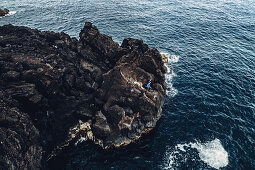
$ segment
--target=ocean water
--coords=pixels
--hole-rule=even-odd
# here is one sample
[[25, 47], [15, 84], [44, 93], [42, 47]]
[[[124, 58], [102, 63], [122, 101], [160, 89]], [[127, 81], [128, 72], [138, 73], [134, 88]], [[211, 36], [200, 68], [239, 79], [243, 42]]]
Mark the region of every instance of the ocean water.
[[78, 37], [79, 33], [83, 26], [85, 21], [90, 21], [98, 27], [101, 32], [111, 36], [116, 42], [121, 43], [124, 38], [131, 37], [141, 39], [146, 43], [158, 49], [169, 56], [168, 71], [166, 77], [167, 85], [167, 96], [162, 115], [157, 127], [153, 132], [136, 143], [124, 148], [108, 152], [101, 150], [84, 139], [79, 140], [62, 157], [62, 162], [55, 162], [55, 168], [62, 169], [248, 169], [255, 169], [255, 0], [249, 0], [153, 0], [138, 0], [134, 1], [128, 0], [95, 0], [91, 1], [79, 0], [43, 0], [39, 1], [33, 0], [1, 0], [0, 8], [4, 7], [10, 9], [11, 15], [0, 18], [0, 25], [10, 24], [23, 25], [42, 30], [50, 30], [58, 32], [65, 32], [74, 37]]

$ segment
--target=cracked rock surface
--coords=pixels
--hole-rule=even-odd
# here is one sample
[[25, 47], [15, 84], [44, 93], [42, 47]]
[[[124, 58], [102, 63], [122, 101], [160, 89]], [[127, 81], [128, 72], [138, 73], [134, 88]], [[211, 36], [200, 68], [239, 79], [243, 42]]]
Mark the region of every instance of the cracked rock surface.
[[[80, 33], [80, 39], [72, 38], [67, 34], [47, 31], [43, 32], [25, 27], [9, 25], [0, 26], [0, 151], [0, 169], [47, 169], [47, 158], [52, 154], [53, 150], [64, 144], [80, 137], [87, 137], [103, 148], [117, 147], [131, 143], [140, 138], [142, 134], [148, 132], [153, 129], [160, 118], [166, 90], [165, 79], [166, 68], [163, 63], [162, 57], [157, 49], [151, 48], [140, 40], [128, 38], [124, 40], [121, 46], [113, 41], [111, 37], [100, 33], [97, 28], [87, 21]], [[145, 86], [151, 80], [151, 89], [146, 91]]]

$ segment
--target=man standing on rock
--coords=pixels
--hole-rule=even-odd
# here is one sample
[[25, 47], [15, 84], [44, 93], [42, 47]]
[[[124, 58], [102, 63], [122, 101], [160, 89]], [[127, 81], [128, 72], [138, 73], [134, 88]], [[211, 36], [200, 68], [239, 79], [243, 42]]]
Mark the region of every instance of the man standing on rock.
[[149, 90], [151, 86], [150, 87], [151, 80], [149, 80], [149, 81], [146, 87], [147, 87], [147, 91], [149, 91]]

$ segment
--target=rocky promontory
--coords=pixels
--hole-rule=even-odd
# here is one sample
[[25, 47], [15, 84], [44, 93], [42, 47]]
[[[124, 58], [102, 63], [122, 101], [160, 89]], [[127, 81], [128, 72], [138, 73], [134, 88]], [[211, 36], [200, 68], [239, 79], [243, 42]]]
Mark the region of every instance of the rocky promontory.
[[3, 9], [0, 8], [0, 16], [4, 16], [8, 14], [9, 14], [9, 10], [5, 8]]
[[[64, 33], [57, 33], [48, 31], [42, 32], [38, 30], [10, 25], [0, 26], [0, 151], [0, 169], [47, 169], [47, 161], [56, 155], [61, 149], [82, 137], [89, 139], [105, 149], [126, 145], [140, 138], [142, 134], [147, 133], [155, 127], [157, 122], [160, 118], [166, 90], [165, 78], [166, 68], [157, 49], [151, 48], [140, 40], [128, 38], [123, 40], [122, 45], [115, 43], [111, 37], [100, 33], [96, 27], [87, 22], [81, 31], [79, 40]], [[145, 86], [151, 79], [151, 89], [146, 91]]]

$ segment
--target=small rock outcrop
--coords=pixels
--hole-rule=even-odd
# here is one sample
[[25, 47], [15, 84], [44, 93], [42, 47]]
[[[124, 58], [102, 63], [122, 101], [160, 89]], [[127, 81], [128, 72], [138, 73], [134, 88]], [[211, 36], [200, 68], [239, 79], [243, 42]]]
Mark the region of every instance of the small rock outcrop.
[[[25, 27], [19, 27], [11, 25], [0, 26], [0, 151], [0, 169], [42, 169], [47, 168], [47, 161], [56, 155], [61, 149], [80, 137], [88, 138], [103, 148], [117, 147], [131, 143], [140, 138], [142, 134], [148, 132], [153, 129], [160, 118], [166, 90], [165, 79], [166, 68], [163, 63], [162, 58], [158, 50], [151, 48], [140, 40], [128, 38], [123, 40], [122, 46], [116, 43], [110, 37], [100, 33], [96, 27], [87, 21], [80, 33], [80, 39], [72, 38], [65, 33], [43, 32]], [[150, 79], [152, 83], [149, 91], [144, 88]]]
[[9, 14], [9, 10], [5, 8], [3, 9], [0, 8], [0, 16], [4, 16], [8, 14]]

